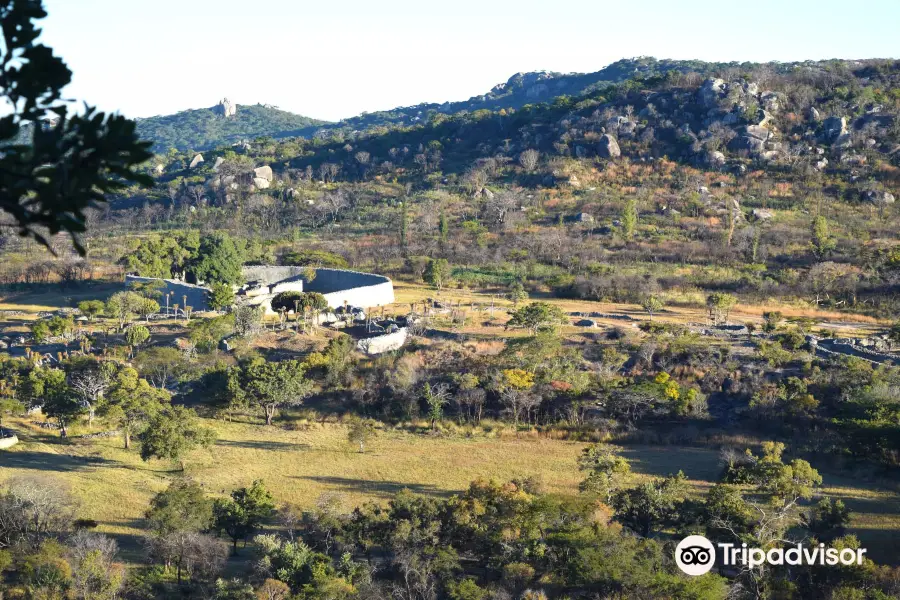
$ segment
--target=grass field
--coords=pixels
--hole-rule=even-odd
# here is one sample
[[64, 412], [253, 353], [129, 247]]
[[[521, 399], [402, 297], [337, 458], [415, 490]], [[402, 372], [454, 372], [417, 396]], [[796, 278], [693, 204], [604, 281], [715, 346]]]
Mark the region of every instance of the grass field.
[[[187, 462], [186, 474], [201, 482], [213, 495], [222, 495], [255, 479], [263, 479], [279, 502], [308, 508], [324, 493], [341, 493], [343, 508], [347, 510], [365, 500], [384, 501], [402, 488], [426, 495], [443, 496], [462, 490], [477, 476], [505, 481], [515, 477], [539, 476], [547, 493], [575, 494], [580, 477], [575, 462], [584, 444], [528, 437], [492, 438], [439, 437], [392, 431], [383, 432], [362, 455], [346, 442], [346, 428], [336, 424], [311, 424], [308, 429], [294, 431], [252, 424], [209, 421], [220, 436], [212, 450], [196, 452]], [[100, 529], [116, 536], [128, 556], [137, 559], [141, 517], [151, 496], [179, 475], [167, 462], [141, 462], [135, 450], [125, 451], [119, 439], [61, 441], [56, 435], [19, 420], [10, 424], [21, 434], [22, 442], [10, 450], [0, 452], [0, 481], [19, 475], [51, 474], [68, 482], [85, 505], [79, 516], [100, 521]], [[875, 560], [900, 564], [900, 494], [868, 483], [824, 473], [824, 493], [842, 498], [855, 513], [852, 531], [859, 536]], [[632, 464], [636, 479], [684, 470], [696, 495], [701, 494], [720, 473], [716, 450], [695, 448], [628, 446], [621, 451]]]

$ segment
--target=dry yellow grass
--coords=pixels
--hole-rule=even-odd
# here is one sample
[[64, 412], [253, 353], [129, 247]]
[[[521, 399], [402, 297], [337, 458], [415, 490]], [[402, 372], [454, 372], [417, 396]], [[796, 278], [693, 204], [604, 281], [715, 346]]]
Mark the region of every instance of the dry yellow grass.
[[[308, 508], [324, 493], [340, 493], [344, 510], [367, 500], [383, 501], [401, 489], [443, 497], [466, 488], [469, 482], [479, 477], [507, 480], [517, 477], [538, 476], [549, 493], [575, 494], [581, 477], [575, 462], [585, 444], [532, 437], [437, 437], [385, 430], [362, 455], [346, 442], [346, 427], [336, 424], [311, 424], [306, 430], [294, 431], [251, 424], [208, 421], [219, 433], [218, 443], [209, 451], [197, 451], [187, 462], [187, 474], [203, 484], [211, 494], [219, 495], [262, 478], [279, 502]], [[178, 474], [167, 462], [141, 462], [135, 450], [125, 451], [119, 439], [68, 442], [17, 419], [11, 425], [22, 433], [23, 442], [8, 451], [0, 451], [0, 482], [18, 475], [49, 474], [67, 481], [85, 504], [80, 516], [99, 520], [101, 530], [115, 535], [129, 552], [136, 552], [141, 516], [153, 494], [165, 488]], [[875, 561], [900, 563], [900, 496], [896, 491], [824, 472], [824, 494], [842, 498], [855, 513], [851, 531], [858, 535]], [[624, 446], [620, 450], [633, 466], [634, 481], [684, 470], [695, 497], [703, 493], [719, 475], [718, 452], [709, 449], [657, 446]]]
[[[470, 322], [459, 330], [466, 333], [482, 335], [503, 335], [509, 337], [514, 332], [504, 332], [502, 327], [484, 327], [481, 323], [489, 318], [488, 310], [474, 311], [470, 308], [473, 304], [484, 308], [494, 303], [495, 308], [494, 315], [496, 324], [501, 326], [507, 319], [506, 311], [513, 308], [513, 303], [499, 296], [469, 290], [445, 289], [439, 292], [430, 286], [400, 281], [394, 281], [396, 303], [385, 310], [399, 314], [408, 311], [410, 303], [421, 303], [427, 299], [436, 299], [455, 304], [462, 302], [462, 307], [470, 318]], [[820, 310], [814, 308], [773, 302], [765, 304], [740, 304], [732, 311], [729, 321], [736, 323], [752, 322], [759, 324], [763, 322], [762, 314], [769, 311], [779, 311], [787, 318], [810, 318], [821, 322], [817, 327], [837, 330], [843, 335], [866, 334], [884, 327], [889, 323], [868, 316]], [[627, 326], [647, 319], [647, 313], [638, 305], [552, 298], [535, 297], [531, 299], [545, 301], [557, 306], [567, 313], [599, 313], [619, 316], [625, 318], [595, 318], [600, 326]], [[669, 306], [663, 311], [654, 316], [655, 321], [680, 324], [706, 324], [708, 315], [704, 308], [688, 306]]]

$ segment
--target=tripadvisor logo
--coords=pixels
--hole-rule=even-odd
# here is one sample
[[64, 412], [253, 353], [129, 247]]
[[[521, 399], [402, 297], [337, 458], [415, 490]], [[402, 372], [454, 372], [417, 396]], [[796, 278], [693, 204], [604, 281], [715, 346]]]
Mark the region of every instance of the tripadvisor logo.
[[[834, 566], [840, 564], [845, 566], [862, 564], [866, 549], [843, 548], [845, 549], [827, 548], [821, 543], [812, 547], [801, 544], [788, 548], [773, 548], [767, 551], [759, 548], [750, 548], [747, 544], [717, 543], [722, 567], [742, 565], [752, 569], [764, 564], [775, 565], [811, 565]], [[676, 564], [684, 573], [694, 576], [702, 575], [710, 571], [716, 562], [716, 549], [706, 537], [698, 535], [692, 535], [685, 538], [676, 546], [675, 555]]]
[[715, 549], [712, 543], [708, 539], [703, 536], [697, 535], [692, 535], [685, 538], [677, 545], [675, 553], [675, 559], [678, 566], [683, 572], [689, 575], [696, 576], [702, 575], [710, 571], [714, 564], [715, 560]]

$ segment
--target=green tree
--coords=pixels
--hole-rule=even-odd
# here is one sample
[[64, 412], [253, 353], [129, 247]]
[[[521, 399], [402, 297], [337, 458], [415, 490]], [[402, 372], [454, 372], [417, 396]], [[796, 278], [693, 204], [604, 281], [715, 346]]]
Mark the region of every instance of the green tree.
[[21, 235], [27, 235], [48, 246], [47, 237], [64, 231], [72, 236], [74, 246], [82, 256], [86, 252], [77, 237], [86, 231], [86, 209], [106, 202], [109, 196], [126, 188], [130, 181], [149, 188], [153, 178], [135, 172], [135, 168], [151, 158], [150, 143], [138, 142], [134, 122], [117, 115], [107, 115], [87, 105], [84, 114], [70, 114], [68, 104], [62, 100], [61, 91], [71, 82], [72, 74], [62, 59], [54, 55], [52, 49], [38, 41], [41, 33], [35, 22], [48, 16], [40, 1], [6, 0], [0, 9], [0, 19], [4, 33], [4, 43], [0, 49], [0, 85], [7, 109], [0, 123], [0, 210], [11, 216]]
[[827, 219], [820, 215], [815, 218], [811, 225], [811, 247], [815, 256], [821, 259], [827, 256], [836, 246], [836, 242], [832, 237]]
[[807, 461], [800, 459], [794, 459], [788, 464], [783, 464], [782, 457], [785, 446], [782, 442], [762, 442], [763, 455], [757, 462], [755, 468], [755, 477], [759, 491], [770, 494], [774, 501], [786, 507], [795, 505], [800, 499], [807, 499], [813, 496], [814, 491], [822, 482], [822, 477]]
[[450, 280], [452, 271], [447, 259], [438, 258], [440, 259], [430, 259], [426, 265], [423, 275], [423, 281], [435, 287], [440, 291]]
[[532, 335], [536, 335], [541, 330], [551, 329], [560, 324], [567, 322], [567, 318], [564, 312], [557, 306], [544, 302], [535, 302], [522, 307], [510, 313], [511, 317], [507, 323], [507, 327], [525, 328], [531, 331]]
[[167, 489], [156, 494], [150, 501], [150, 506], [145, 515], [147, 521], [148, 529], [156, 535], [162, 536], [177, 532], [197, 532], [207, 530], [213, 523], [212, 501], [207, 496], [203, 488], [191, 479], [182, 477], [177, 479], [170, 484]]
[[641, 304], [643, 309], [648, 313], [650, 322], [652, 321], [654, 313], [661, 311], [665, 306], [664, 302], [658, 295], [648, 295], [643, 298]]
[[160, 304], [155, 300], [151, 298], [142, 298], [142, 300], [136, 303], [136, 310], [137, 314], [144, 318], [147, 323], [151, 315], [159, 313], [160, 309]]
[[519, 302], [527, 300], [529, 296], [521, 281], [516, 281], [510, 285], [508, 295], [509, 299], [512, 301], [514, 306], [517, 306]]
[[234, 304], [235, 298], [235, 294], [232, 286], [226, 284], [218, 283], [213, 285], [208, 295], [207, 301], [210, 307], [214, 310], [222, 310], [227, 308]]
[[731, 311], [737, 304], [737, 298], [730, 294], [720, 292], [716, 292], [709, 295], [706, 300], [706, 304], [710, 318], [714, 325], [718, 325], [727, 322]]
[[106, 401], [101, 410], [101, 416], [118, 427], [122, 433], [125, 448], [130, 449], [132, 436], [141, 431], [144, 425], [170, 403], [170, 394], [164, 389], [154, 387], [146, 380], [139, 377], [138, 371], [130, 367], [122, 367], [113, 377], [106, 394]]
[[449, 239], [449, 222], [446, 213], [446, 211], [442, 208], [439, 214], [439, 223], [438, 227], [439, 235], [439, 240], [442, 245], [446, 245]]
[[184, 471], [184, 458], [197, 447], [209, 447], [215, 440], [215, 431], [200, 424], [196, 414], [192, 409], [180, 406], [168, 406], [148, 418], [146, 426], [139, 436], [141, 447], [141, 458], [146, 461], [155, 458], [172, 461], [180, 464], [180, 469]]
[[615, 454], [609, 446], [602, 444], [593, 444], [583, 450], [578, 462], [580, 470], [587, 472], [587, 476], [579, 486], [580, 491], [596, 494], [602, 497], [607, 504], [612, 504], [613, 495], [631, 473], [630, 465], [626, 459]]
[[205, 236], [201, 239], [196, 258], [191, 261], [189, 267], [196, 279], [210, 285], [221, 284], [238, 285], [243, 281], [241, 269], [243, 262], [243, 252], [234, 239], [226, 233], [217, 233]]
[[375, 422], [370, 419], [354, 419], [351, 423], [348, 432], [348, 442], [354, 445], [358, 445], [359, 453], [365, 453], [365, 447], [371, 439], [377, 436], [377, 430], [375, 426]]
[[680, 471], [676, 475], [663, 478], [657, 478], [632, 488], [618, 491], [614, 496], [612, 502], [617, 520], [643, 537], [648, 537], [662, 526], [674, 522], [678, 515], [678, 509], [684, 498], [686, 477]]
[[245, 541], [273, 514], [275, 507], [271, 493], [264, 486], [262, 480], [255, 480], [251, 486], [234, 490], [228, 499], [215, 499], [213, 507], [213, 528], [217, 531], [226, 533], [232, 540], [234, 553], [237, 554], [237, 543], [241, 540]]
[[220, 342], [234, 331], [235, 316], [231, 314], [193, 321], [189, 325], [190, 329], [189, 338], [198, 350], [202, 352], [212, 352], [216, 350]]
[[31, 327], [31, 334], [36, 344], [44, 344], [51, 335], [50, 329], [46, 320], [37, 320]]
[[850, 511], [841, 500], [833, 498], [824, 498], [800, 517], [803, 525], [817, 540], [827, 543], [845, 535], [846, 527], [850, 524], [851, 518]]
[[639, 215], [636, 201], [632, 199], [627, 201], [620, 218], [622, 235], [627, 240], [632, 239], [636, 231], [639, 219]]
[[0, 392], [0, 434], [2, 434], [2, 430], [3, 418], [5, 414], [10, 413], [14, 414], [23, 412], [25, 409], [25, 405], [20, 400], [13, 396], [4, 395]]
[[122, 329], [141, 310], [146, 299], [137, 293], [129, 291], [114, 293], [106, 302], [106, 314], [117, 321]]
[[86, 408], [78, 399], [76, 395], [67, 385], [65, 372], [59, 369], [49, 368], [35, 368], [27, 376], [24, 387], [32, 397], [40, 403], [43, 414], [49, 418], [56, 419], [60, 427], [61, 436], [66, 437], [68, 433], [68, 425], [74, 420], [86, 412]]
[[269, 362], [259, 359], [251, 362], [241, 368], [239, 376], [240, 388], [234, 390], [236, 403], [256, 406], [263, 412], [267, 425], [271, 425], [275, 415], [279, 409], [290, 406], [300, 406], [312, 390], [312, 383], [305, 378], [305, 369], [303, 363], [293, 360], [277, 362]]
[[256, 334], [260, 329], [264, 312], [263, 306], [258, 306], [246, 304], [240, 304], [235, 306], [233, 311], [234, 321], [234, 330], [237, 335], [244, 337], [248, 337]]
[[125, 339], [128, 344], [134, 348], [136, 348], [142, 345], [150, 339], [150, 333], [146, 326], [140, 325], [132, 325], [125, 331]]
[[437, 421], [443, 419], [443, 407], [449, 403], [449, 390], [447, 384], [439, 384], [435, 386], [431, 386], [427, 381], [423, 386], [422, 397], [429, 409], [429, 414], [432, 430], [435, 430]]
[[90, 321], [94, 321], [95, 317], [103, 313], [105, 308], [105, 306], [103, 302], [99, 300], [87, 300], [79, 303], [78, 308], [81, 313], [88, 317]]

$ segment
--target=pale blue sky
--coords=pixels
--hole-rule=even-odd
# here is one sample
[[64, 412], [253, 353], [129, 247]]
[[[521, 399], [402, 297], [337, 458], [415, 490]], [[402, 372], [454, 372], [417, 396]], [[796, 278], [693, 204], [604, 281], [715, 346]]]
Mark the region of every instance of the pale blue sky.
[[45, 38], [75, 71], [68, 95], [135, 118], [211, 106], [225, 95], [240, 104], [267, 103], [308, 116], [332, 120], [372, 111], [419, 103], [466, 99], [485, 92], [517, 71], [593, 72], [620, 58], [646, 55], [661, 58], [755, 61], [887, 57], [900, 57], [900, 0], [759, 0], [742, 2], [731, 0], [546, 0], [459, 0], [439, 3], [419, 0], [332, 0], [326, 3], [294, 0], [44, 0], [51, 17], [44, 21]]

